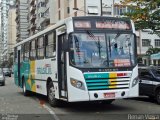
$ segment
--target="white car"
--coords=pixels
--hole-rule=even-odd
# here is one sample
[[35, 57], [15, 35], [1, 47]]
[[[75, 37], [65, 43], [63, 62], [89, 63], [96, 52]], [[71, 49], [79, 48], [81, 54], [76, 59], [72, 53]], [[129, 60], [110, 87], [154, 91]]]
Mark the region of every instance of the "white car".
[[3, 72], [1, 68], [0, 71], [0, 85], [4, 86], [5, 84], [5, 77]]

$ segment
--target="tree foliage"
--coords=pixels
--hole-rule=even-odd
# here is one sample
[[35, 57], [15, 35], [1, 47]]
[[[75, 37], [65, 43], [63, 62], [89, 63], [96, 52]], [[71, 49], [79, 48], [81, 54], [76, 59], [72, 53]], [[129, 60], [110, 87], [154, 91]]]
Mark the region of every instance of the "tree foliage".
[[124, 5], [127, 5], [131, 10], [130, 12], [126, 13], [126, 17], [127, 16], [132, 19], [135, 23], [136, 29], [152, 29], [154, 31], [160, 30], [160, 9], [156, 8], [159, 6], [160, 6], [160, 0], [123, 0], [123, 2], [120, 2]]
[[155, 54], [160, 52], [160, 48], [150, 48], [146, 51], [146, 55], [150, 55]]
[[0, 66], [0, 67], [5, 68], [5, 67], [10, 68], [13, 66], [13, 57], [9, 57], [8, 60], [3, 61]]

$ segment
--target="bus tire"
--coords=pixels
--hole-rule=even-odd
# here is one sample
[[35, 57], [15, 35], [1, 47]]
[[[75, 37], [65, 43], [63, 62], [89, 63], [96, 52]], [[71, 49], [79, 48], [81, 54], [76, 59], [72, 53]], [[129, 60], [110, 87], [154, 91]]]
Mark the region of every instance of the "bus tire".
[[160, 104], [160, 90], [159, 88], [156, 92], [156, 96], [155, 97], [158, 104]]
[[47, 88], [47, 93], [49, 104], [53, 107], [57, 107], [59, 105], [59, 101], [55, 98], [55, 90], [52, 82], [50, 82]]
[[26, 83], [23, 79], [23, 94], [24, 96], [28, 96], [29, 95], [29, 91], [27, 90], [26, 89]]

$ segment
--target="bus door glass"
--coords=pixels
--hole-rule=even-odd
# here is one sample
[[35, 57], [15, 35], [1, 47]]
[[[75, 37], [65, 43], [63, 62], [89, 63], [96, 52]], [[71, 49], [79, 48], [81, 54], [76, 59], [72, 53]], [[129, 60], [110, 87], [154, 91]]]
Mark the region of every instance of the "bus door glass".
[[62, 97], [66, 98], [67, 96], [66, 92], [67, 90], [67, 83], [66, 68], [66, 54], [63, 48], [64, 48], [64, 41], [66, 37], [65, 36], [67, 35], [63, 34], [61, 35], [59, 35], [58, 38], [58, 76], [59, 90], [60, 97]]

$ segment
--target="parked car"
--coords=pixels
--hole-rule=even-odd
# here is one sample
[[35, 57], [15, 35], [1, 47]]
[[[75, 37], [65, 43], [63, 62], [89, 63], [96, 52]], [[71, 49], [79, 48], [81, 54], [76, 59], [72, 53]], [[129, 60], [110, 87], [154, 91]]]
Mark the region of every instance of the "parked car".
[[140, 87], [139, 89], [140, 95], [145, 95], [151, 97], [149, 98], [153, 98], [158, 102], [156, 103], [160, 104], [160, 70], [158, 68], [154, 67], [140, 67], [139, 70], [139, 77], [140, 81], [139, 85]]
[[3, 72], [5, 76], [7, 76], [11, 77], [11, 70], [8, 68], [3, 68]]
[[0, 85], [4, 86], [5, 84], [5, 77], [3, 72], [1, 68], [0, 71]]

